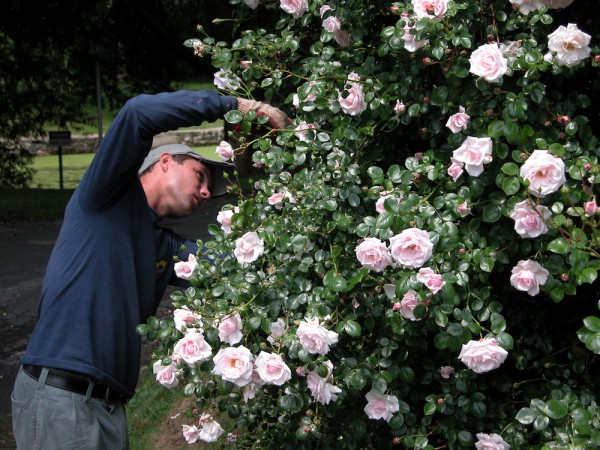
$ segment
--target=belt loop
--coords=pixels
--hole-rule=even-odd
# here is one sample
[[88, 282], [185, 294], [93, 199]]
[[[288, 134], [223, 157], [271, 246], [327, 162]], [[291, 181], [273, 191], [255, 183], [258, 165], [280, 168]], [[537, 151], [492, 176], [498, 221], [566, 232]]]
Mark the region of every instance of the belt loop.
[[92, 396], [93, 391], [95, 386], [95, 382], [89, 379], [87, 391], [85, 395], [85, 399], [86, 401], [90, 399]]
[[49, 369], [44, 367], [43, 369], [42, 367], [41, 373], [38, 379], [36, 389], [37, 391], [41, 391], [44, 387], [46, 383], [46, 379], [48, 375], [49, 371]]

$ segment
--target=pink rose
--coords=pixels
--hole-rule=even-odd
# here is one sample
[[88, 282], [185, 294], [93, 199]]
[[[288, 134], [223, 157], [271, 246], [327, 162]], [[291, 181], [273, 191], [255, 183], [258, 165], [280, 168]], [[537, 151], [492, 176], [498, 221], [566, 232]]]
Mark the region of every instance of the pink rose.
[[427, 18], [442, 17], [447, 10], [447, 0], [412, 0], [413, 9], [417, 19]]
[[599, 208], [594, 198], [593, 200], [584, 203], [584, 210], [586, 214], [586, 215], [590, 216], [594, 215], [598, 212]]
[[464, 164], [454, 158], [451, 158], [451, 164], [449, 168], [448, 169], [448, 174], [454, 179], [452, 180], [456, 182], [459, 177], [461, 176], [464, 171], [463, 168], [464, 168]]
[[344, 91], [348, 95], [344, 96], [340, 91], [338, 95], [338, 100], [340, 104], [342, 111], [353, 116], [361, 113], [365, 110], [367, 106], [364, 100], [363, 90], [362, 86], [356, 83], [352, 83], [351, 87]]
[[445, 282], [440, 274], [435, 274], [431, 268], [421, 268], [418, 273], [417, 277], [417, 281], [424, 284], [431, 292], [433, 294], [435, 294], [441, 290], [445, 284]]
[[555, 192], [566, 182], [564, 162], [559, 158], [554, 156], [546, 150], [535, 150], [520, 168], [520, 176], [524, 179], [529, 181], [529, 192], [536, 197], [542, 197]]
[[488, 137], [479, 138], [468, 136], [458, 149], [454, 150], [453, 155], [454, 159], [459, 162], [464, 164], [465, 169], [469, 175], [477, 177], [483, 173], [483, 165], [492, 162], [492, 154], [493, 145], [492, 140]]
[[406, 108], [406, 107], [402, 101], [398, 100], [397, 101], [394, 107], [394, 112], [397, 114], [402, 114], [405, 112]]
[[224, 433], [224, 431], [220, 424], [213, 419], [211, 415], [206, 414], [201, 417], [201, 421], [202, 427], [197, 435], [199, 439], [205, 442], [216, 442], [220, 436]]
[[415, 52], [420, 48], [428, 44], [429, 40], [417, 41], [414, 34], [410, 32], [412, 29], [416, 29], [414, 25], [410, 26], [407, 19], [405, 18], [404, 34], [402, 38], [404, 42], [404, 47], [407, 51], [411, 52]]
[[338, 399], [338, 394], [342, 392], [340, 388], [330, 383], [332, 378], [333, 364], [328, 360], [323, 363], [328, 369], [328, 374], [324, 379], [315, 371], [309, 372], [307, 376], [307, 385], [315, 401], [325, 405], [329, 404], [332, 400], [334, 402]]
[[470, 208], [467, 203], [468, 202], [464, 202], [457, 207], [457, 212], [462, 216], [467, 214], [470, 212]]
[[221, 229], [227, 234], [231, 233], [231, 222], [233, 215], [239, 211], [237, 207], [235, 207], [234, 210], [223, 210], [219, 212], [217, 216], [217, 220], [221, 225]]
[[331, 6], [327, 5], [322, 5], [324, 6], [321, 6], [319, 11], [320, 13], [320, 17], [323, 18], [324, 14], [329, 11], [333, 11], [333, 9]]
[[365, 412], [369, 418], [374, 420], [383, 419], [389, 422], [393, 416], [393, 414], [399, 411], [399, 402], [397, 396], [381, 394], [371, 389], [366, 395], [367, 404], [364, 409]]
[[267, 341], [273, 344], [275, 340], [276, 339], [282, 336], [284, 332], [286, 327], [286, 323], [285, 322], [282, 318], [278, 318], [277, 321], [271, 323], [270, 327], [271, 333], [267, 338]]
[[264, 252], [264, 243], [262, 239], [261, 240], [256, 232], [248, 232], [236, 240], [234, 254], [240, 264], [255, 262]]
[[179, 381], [177, 377], [181, 371], [171, 364], [165, 367], [160, 359], [153, 364], [153, 372], [156, 376], [156, 380], [162, 385], [168, 388], [172, 388], [177, 386]]
[[318, 318], [301, 320], [296, 333], [296, 334], [302, 347], [311, 354], [319, 354], [324, 355], [328, 353], [331, 345], [337, 344], [339, 336], [336, 332], [328, 330], [320, 324]]
[[244, 0], [244, 2], [248, 7], [252, 9], [256, 9], [258, 7], [259, 1], [260, 0]]
[[[420, 304], [420, 302], [417, 298], [417, 293], [413, 290], [408, 290], [404, 295], [400, 303], [399, 307], [400, 313], [403, 317], [412, 321], [420, 320], [415, 317], [414, 312], [413, 312], [416, 306]], [[394, 305], [394, 310], [396, 310], [396, 305]]]
[[219, 71], [214, 74], [214, 83], [217, 88], [228, 91], [234, 91], [241, 87], [241, 80], [239, 77], [229, 70], [220, 69]]
[[[250, 60], [241, 60], [240, 63], [241, 67], [245, 69], [249, 69], [251, 67], [252, 61]], [[258, 2], [258, 0], [257, 0], [257, 4]]]
[[291, 371], [279, 355], [272, 353], [268, 353], [261, 351], [255, 361], [256, 370], [261, 380], [265, 383], [280, 386], [287, 382], [291, 377]]
[[478, 440], [475, 444], [476, 450], [510, 450], [511, 446], [504, 441], [501, 436], [495, 433], [489, 434], [480, 433], [476, 434]]
[[268, 203], [273, 206], [278, 206], [282, 205], [285, 194], [280, 192], [277, 192], [269, 197], [268, 199]]
[[300, 141], [307, 142], [312, 142], [312, 136], [310, 135], [314, 135], [314, 132], [310, 134], [310, 130], [317, 130], [321, 127], [316, 123], [309, 124], [304, 121], [300, 121], [299, 125], [295, 129], [295, 135]]
[[448, 379], [450, 376], [455, 370], [453, 367], [449, 366], [444, 366], [440, 367], [440, 374], [442, 377], [443, 378]]
[[228, 161], [229, 160], [233, 161], [235, 158], [234, 151], [231, 145], [225, 141], [221, 141], [219, 145], [217, 146], [215, 151], [220, 158], [224, 161]]
[[551, 217], [551, 213], [549, 209], [542, 205], [534, 205], [532, 206], [527, 199], [516, 204], [514, 209], [510, 216], [515, 222], [514, 228], [519, 235], [523, 238], [534, 238], [546, 233], [548, 230], [546, 223]]
[[228, 347], [220, 350], [213, 359], [214, 365], [212, 373], [219, 376], [223, 379], [231, 382], [240, 387], [242, 387], [252, 381], [253, 373], [253, 356], [249, 350], [242, 345], [237, 347]]
[[567, 27], [561, 26], [548, 36], [548, 47], [553, 57], [553, 61], [562, 66], [572, 67], [578, 64], [589, 56], [591, 52], [589, 45], [591, 40], [591, 36], [579, 30], [576, 24], [569, 23]]
[[405, 268], [420, 268], [425, 262], [431, 258], [433, 250], [433, 245], [426, 231], [415, 228], [409, 228], [390, 238], [389, 250], [393, 259]]
[[182, 432], [183, 436], [188, 444], [192, 444], [197, 442], [199, 437], [199, 432], [198, 428], [194, 425], [191, 426], [187, 425], [182, 425]]
[[391, 199], [395, 200], [399, 205], [403, 199], [399, 197], [396, 197], [392, 194], [382, 193], [380, 197], [376, 202], [376, 208], [375, 206], [376, 211], [380, 214], [386, 212], [385, 208], [385, 204], [384, 204], [386, 199]]
[[454, 114], [450, 116], [446, 124], [447, 127], [454, 133], [458, 133], [463, 130], [466, 130], [470, 119], [469, 115], [465, 113], [465, 108], [459, 105], [459, 112]]
[[391, 257], [387, 246], [380, 240], [377, 238], [371, 237], [369, 238], [365, 238], [355, 249], [356, 256], [361, 265], [373, 271], [380, 272], [384, 270], [391, 262]]
[[239, 343], [242, 339], [243, 335], [241, 331], [243, 327], [241, 318], [239, 314], [235, 312], [235, 314], [229, 316], [219, 322], [218, 327], [218, 331], [219, 339], [223, 342], [233, 345]]
[[323, 27], [326, 31], [334, 33], [339, 32], [341, 29], [341, 20], [338, 18], [334, 16], [329, 16], [328, 18], [323, 21]]
[[190, 366], [193, 366], [207, 360], [212, 354], [212, 348], [205, 340], [202, 334], [194, 331], [188, 331], [175, 345], [173, 350], [184, 362]]
[[518, 7], [520, 13], [526, 15], [533, 11], [535, 11], [541, 8], [542, 4], [541, 0], [510, 0], [510, 3]]
[[296, 19], [301, 17], [305, 13], [308, 8], [308, 4], [307, 0], [280, 0], [280, 5], [283, 10], [288, 13], [292, 15]]
[[512, 274], [510, 278], [511, 285], [518, 290], [526, 292], [531, 296], [534, 296], [538, 294], [540, 290], [540, 286], [545, 284], [550, 273], [538, 263], [532, 260], [521, 260], [511, 271]]
[[507, 59], [504, 57], [497, 44], [486, 44], [481, 46], [472, 53], [469, 59], [470, 65], [470, 72], [475, 75], [483, 77], [487, 81], [491, 83], [499, 83], [502, 77], [508, 70]]
[[174, 266], [175, 275], [182, 279], [189, 280], [193, 277], [193, 273], [196, 268], [198, 264], [197, 259], [194, 254], [189, 254], [187, 261], [181, 261], [177, 262]]
[[202, 331], [201, 315], [197, 313], [191, 311], [185, 307], [183, 308], [178, 308], [174, 310], [174, 321], [176, 329], [184, 333], [187, 329], [194, 328], [201, 333]]
[[499, 345], [493, 337], [488, 339], [482, 339], [478, 341], [472, 340], [462, 346], [459, 358], [468, 368], [476, 373], [483, 373], [498, 368], [506, 359], [508, 352]]

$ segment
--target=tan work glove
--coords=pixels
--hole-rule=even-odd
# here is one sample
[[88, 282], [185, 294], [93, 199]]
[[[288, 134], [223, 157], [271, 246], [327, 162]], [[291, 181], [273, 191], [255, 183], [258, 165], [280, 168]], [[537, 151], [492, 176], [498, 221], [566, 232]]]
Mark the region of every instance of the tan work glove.
[[256, 111], [257, 115], [265, 115], [267, 116], [272, 127], [278, 129], [286, 128], [284, 127], [292, 122], [284, 112], [266, 103], [258, 101], [239, 98], [237, 98], [238, 104], [237, 109], [244, 115], [250, 111]]

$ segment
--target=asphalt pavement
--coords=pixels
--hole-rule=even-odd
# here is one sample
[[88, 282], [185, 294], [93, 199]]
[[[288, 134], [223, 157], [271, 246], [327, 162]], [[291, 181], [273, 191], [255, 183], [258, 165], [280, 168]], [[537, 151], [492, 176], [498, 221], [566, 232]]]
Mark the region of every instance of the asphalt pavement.
[[[8, 224], [0, 224], [0, 311], [0, 450], [15, 449], [12, 433], [10, 396], [17, 371], [29, 337], [36, 322], [38, 302], [47, 262], [61, 227], [62, 221], [34, 222]], [[164, 220], [161, 224], [188, 238], [208, 240], [210, 236], [207, 232], [208, 223], [216, 223], [217, 214], [225, 204], [235, 203], [236, 199], [230, 195], [210, 200], [187, 218], [175, 220]]]

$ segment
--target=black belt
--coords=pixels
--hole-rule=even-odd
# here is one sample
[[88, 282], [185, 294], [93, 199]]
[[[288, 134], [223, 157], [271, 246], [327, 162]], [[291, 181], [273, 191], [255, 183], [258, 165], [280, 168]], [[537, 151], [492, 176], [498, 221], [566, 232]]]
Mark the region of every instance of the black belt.
[[[108, 386], [101, 384], [95, 382], [84, 374], [78, 375], [69, 373], [55, 369], [49, 368], [47, 377], [44, 384], [83, 395], [87, 394], [90, 382], [94, 384], [91, 394], [92, 397], [104, 400], [108, 403], [112, 403], [119, 401], [125, 403], [128, 399], [122, 395], [112, 392]], [[41, 375], [43, 368], [38, 366], [28, 365], [24, 365], [23, 370], [30, 376], [37, 381]]]

